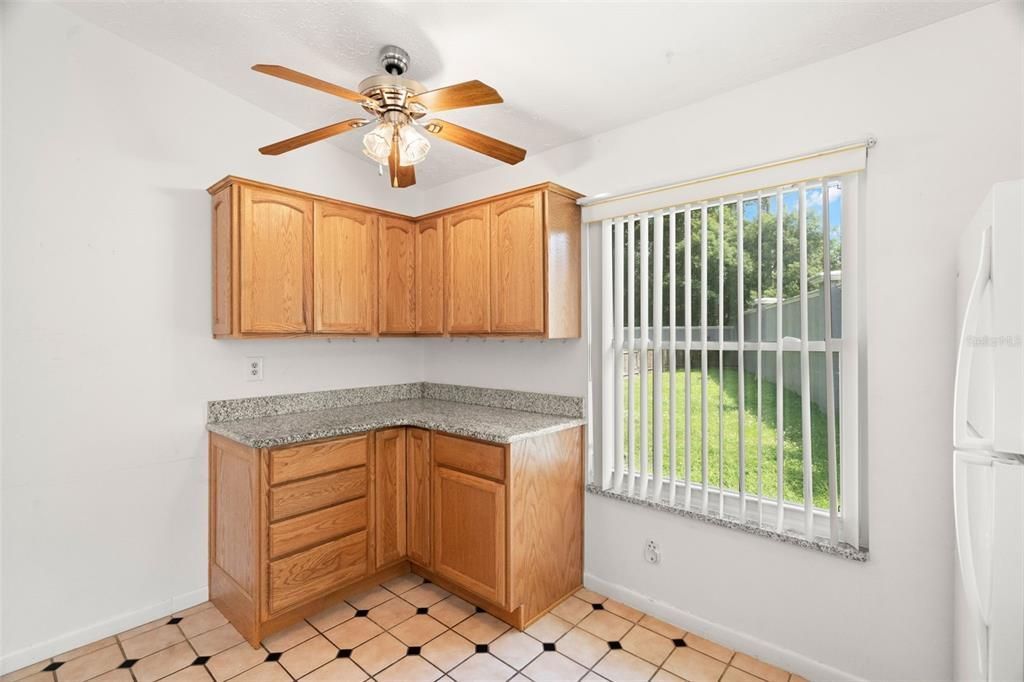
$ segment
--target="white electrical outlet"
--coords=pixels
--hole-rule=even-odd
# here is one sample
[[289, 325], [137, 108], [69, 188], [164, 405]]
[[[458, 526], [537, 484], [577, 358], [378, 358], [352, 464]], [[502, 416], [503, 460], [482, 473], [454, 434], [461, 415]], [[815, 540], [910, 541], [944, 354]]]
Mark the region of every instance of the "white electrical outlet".
[[660, 563], [661, 558], [659, 544], [653, 540], [647, 540], [644, 547], [644, 559], [652, 565]]
[[263, 381], [263, 357], [246, 357], [246, 369], [247, 381]]

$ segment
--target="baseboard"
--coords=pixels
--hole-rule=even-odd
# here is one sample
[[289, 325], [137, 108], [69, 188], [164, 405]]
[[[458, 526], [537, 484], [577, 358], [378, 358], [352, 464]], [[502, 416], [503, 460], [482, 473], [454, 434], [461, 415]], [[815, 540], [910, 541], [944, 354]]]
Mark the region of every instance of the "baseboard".
[[587, 588], [610, 597], [684, 629], [760, 659], [811, 680], [830, 680], [838, 682], [867, 682], [862, 678], [832, 667], [801, 654], [720, 624], [709, 621], [664, 602], [658, 601], [640, 593], [602, 579], [589, 573], [584, 574], [584, 584]]
[[208, 589], [203, 587], [144, 608], [121, 614], [117, 616], [16, 651], [4, 653], [0, 658], [0, 675], [12, 672], [42, 660], [130, 629], [206, 601], [208, 597]]

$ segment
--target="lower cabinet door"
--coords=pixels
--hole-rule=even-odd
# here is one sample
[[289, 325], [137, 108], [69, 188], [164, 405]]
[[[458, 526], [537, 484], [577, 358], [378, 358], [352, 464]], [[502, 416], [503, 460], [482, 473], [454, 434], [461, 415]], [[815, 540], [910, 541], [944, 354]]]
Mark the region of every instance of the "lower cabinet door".
[[376, 432], [374, 454], [374, 510], [375, 568], [378, 569], [406, 557], [406, 428], [396, 428]]
[[275, 614], [330, 592], [367, 575], [366, 554], [366, 531], [361, 531], [270, 563], [268, 606], [270, 614]]
[[440, 575], [481, 597], [499, 606], [506, 606], [506, 539], [505, 488], [503, 484], [442, 467], [435, 467], [433, 493], [434, 528], [433, 541], [434, 570]]
[[429, 568], [431, 564], [431, 483], [430, 479], [431, 463], [431, 435], [429, 431], [410, 427], [407, 431], [407, 537], [409, 558], [419, 564]]

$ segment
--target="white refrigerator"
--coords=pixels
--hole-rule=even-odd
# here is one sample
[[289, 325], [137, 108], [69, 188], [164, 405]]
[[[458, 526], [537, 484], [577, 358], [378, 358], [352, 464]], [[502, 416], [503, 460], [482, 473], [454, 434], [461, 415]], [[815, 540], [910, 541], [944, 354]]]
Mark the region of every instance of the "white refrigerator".
[[960, 243], [957, 292], [959, 335], [954, 396], [954, 501], [957, 552], [955, 612], [955, 671], [957, 680], [1024, 680], [1024, 180], [996, 184], [981, 205]]

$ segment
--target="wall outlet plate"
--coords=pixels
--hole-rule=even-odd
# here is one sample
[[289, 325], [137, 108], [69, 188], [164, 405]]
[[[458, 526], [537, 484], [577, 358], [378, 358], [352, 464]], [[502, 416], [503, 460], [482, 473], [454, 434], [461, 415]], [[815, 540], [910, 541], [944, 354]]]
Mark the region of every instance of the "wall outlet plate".
[[254, 357], [246, 357], [246, 381], [263, 381], [263, 357]]
[[657, 542], [653, 540], [647, 540], [644, 546], [644, 558], [647, 563], [654, 565], [660, 563], [661, 556], [660, 553], [660, 548]]

